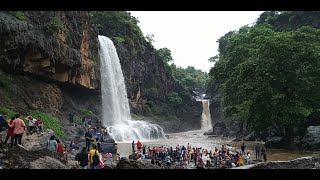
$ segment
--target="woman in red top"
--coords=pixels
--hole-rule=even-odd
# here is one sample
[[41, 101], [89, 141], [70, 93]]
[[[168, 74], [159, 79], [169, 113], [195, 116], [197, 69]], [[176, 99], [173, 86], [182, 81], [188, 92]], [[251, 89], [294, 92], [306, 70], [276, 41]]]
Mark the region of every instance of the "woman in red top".
[[[10, 136], [10, 141], [11, 141], [10, 145], [11, 147], [13, 146], [14, 136], [14, 130], [13, 126], [12, 128], [9, 126], [7, 131], [7, 135], [5, 140], [4, 143], [5, 144], [7, 144], [7, 142], [9, 139]], [[15, 117], [11, 117], [11, 120], [7, 123], [10, 125], [12, 125], [12, 124], [15, 119]]]
[[61, 161], [63, 156], [65, 158], [62, 160], [67, 161], [65, 149], [64, 149], [63, 145], [59, 139], [56, 139], [58, 145], [57, 149], [58, 155], [60, 161]]

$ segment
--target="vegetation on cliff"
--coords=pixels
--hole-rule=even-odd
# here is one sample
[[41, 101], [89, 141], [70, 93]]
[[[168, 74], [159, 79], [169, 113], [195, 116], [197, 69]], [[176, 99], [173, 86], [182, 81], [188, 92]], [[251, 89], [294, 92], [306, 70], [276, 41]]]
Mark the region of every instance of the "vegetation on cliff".
[[238, 31], [234, 31], [227, 33], [218, 40], [219, 45], [218, 54], [214, 59], [216, 61], [215, 66], [211, 69], [209, 74], [212, 82], [218, 83], [221, 96], [223, 109], [226, 116], [243, 123], [249, 128], [258, 132], [266, 131], [267, 127], [271, 127], [277, 131], [279, 135], [285, 135], [287, 142], [292, 146], [294, 138], [294, 128], [300, 126], [308, 116], [317, 111], [320, 107], [320, 74], [319, 70], [320, 66], [320, 30], [315, 28], [315, 22], [318, 22], [320, 13], [310, 12], [266, 12], [261, 14], [256, 23], [253, 27], [245, 26], [241, 27]]

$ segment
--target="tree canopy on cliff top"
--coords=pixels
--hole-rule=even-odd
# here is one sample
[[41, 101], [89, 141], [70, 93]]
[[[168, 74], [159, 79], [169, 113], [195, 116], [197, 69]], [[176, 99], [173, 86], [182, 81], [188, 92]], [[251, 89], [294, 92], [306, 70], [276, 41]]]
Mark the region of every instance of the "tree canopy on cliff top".
[[271, 25], [258, 23], [253, 27], [244, 26], [235, 32], [230, 32], [219, 39], [219, 49], [218, 60], [215, 65], [210, 71], [210, 75], [213, 80], [219, 84], [219, 92], [221, 93], [223, 106], [226, 116], [231, 117], [236, 120], [247, 122], [249, 126], [258, 131], [264, 130], [268, 127], [274, 127], [280, 134], [284, 128], [290, 144], [293, 142], [293, 129], [312, 112], [320, 108], [320, 60], [320, 30], [309, 27], [302, 27], [296, 30], [290, 31], [275, 31]]

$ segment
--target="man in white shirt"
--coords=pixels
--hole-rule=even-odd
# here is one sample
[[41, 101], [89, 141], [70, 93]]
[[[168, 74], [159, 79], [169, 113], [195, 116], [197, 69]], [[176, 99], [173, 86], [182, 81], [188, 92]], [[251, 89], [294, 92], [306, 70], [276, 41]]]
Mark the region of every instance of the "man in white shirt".
[[35, 118], [34, 119], [32, 115], [30, 115], [26, 117], [26, 120], [30, 122], [28, 122], [28, 128], [29, 126], [27, 135], [30, 134], [30, 136], [33, 132], [35, 127], [35, 124], [37, 120]]

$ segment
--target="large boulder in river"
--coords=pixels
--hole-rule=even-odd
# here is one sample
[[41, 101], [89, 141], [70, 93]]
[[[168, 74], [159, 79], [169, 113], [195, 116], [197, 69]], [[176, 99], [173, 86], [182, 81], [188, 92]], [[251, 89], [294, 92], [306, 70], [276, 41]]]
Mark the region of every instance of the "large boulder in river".
[[283, 137], [272, 137], [268, 139], [267, 140], [265, 143], [266, 148], [283, 148], [285, 146], [284, 139]]
[[135, 160], [129, 160], [126, 158], [121, 158], [119, 162], [117, 164], [117, 169], [161, 169], [161, 167], [154, 165], [147, 161]]
[[310, 126], [307, 128], [307, 132], [304, 136], [301, 142], [301, 145], [302, 149], [313, 150], [320, 150], [320, 126]]

